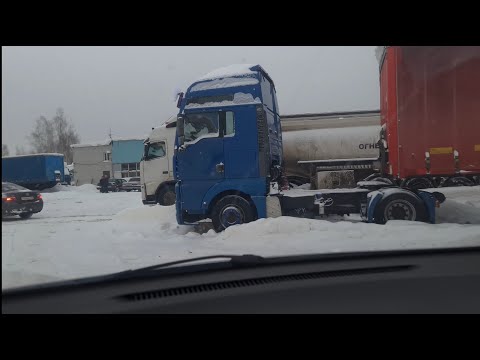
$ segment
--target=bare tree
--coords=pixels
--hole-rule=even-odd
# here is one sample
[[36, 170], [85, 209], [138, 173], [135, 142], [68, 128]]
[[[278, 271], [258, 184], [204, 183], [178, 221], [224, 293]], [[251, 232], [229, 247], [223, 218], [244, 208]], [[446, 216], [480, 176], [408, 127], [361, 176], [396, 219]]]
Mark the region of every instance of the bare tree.
[[23, 146], [18, 146], [17, 144], [16, 148], [16, 152], [15, 150], [16, 155], [24, 155], [28, 153], [24, 148]]
[[7, 145], [6, 144], [2, 144], [2, 157], [5, 156], [9, 156], [9, 150]]
[[58, 108], [54, 117], [50, 121], [43, 116], [42, 116], [36, 120], [35, 127], [29, 137], [33, 150], [37, 153], [44, 152], [48, 153], [55, 152], [64, 154], [65, 160], [70, 164], [73, 160], [73, 154], [70, 145], [77, 143], [79, 143], [80, 139], [73, 125], [67, 119], [63, 109], [62, 108]]

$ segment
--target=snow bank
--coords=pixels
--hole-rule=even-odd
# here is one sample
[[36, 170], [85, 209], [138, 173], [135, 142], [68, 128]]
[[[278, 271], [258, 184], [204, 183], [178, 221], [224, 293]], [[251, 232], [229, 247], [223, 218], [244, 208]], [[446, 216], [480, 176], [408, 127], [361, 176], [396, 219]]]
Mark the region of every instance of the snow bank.
[[437, 210], [436, 215], [437, 223], [448, 223], [471, 224], [480, 224], [480, 186], [474, 186], [472, 187], [460, 187], [444, 188], [430, 189], [430, 191], [437, 191], [445, 194], [446, 198], [445, 202]]
[[[196, 232], [195, 227], [176, 224], [175, 206], [164, 207], [159, 205], [145, 206], [141, 203], [141, 193], [99, 193], [92, 184], [78, 187], [71, 187], [71, 191], [52, 192], [44, 195], [45, 209], [28, 220], [13, 219], [2, 222], [2, 288], [65, 279], [69, 279], [111, 273], [171, 261], [201, 256], [225, 253], [234, 254], [254, 253], [265, 256], [276, 256], [298, 254], [425, 248], [480, 246], [480, 187], [440, 189], [447, 195], [447, 200], [438, 211], [438, 224], [432, 225], [418, 222], [390, 221], [386, 225], [366, 224], [350, 217], [324, 220], [315, 220], [286, 217], [263, 219], [247, 224], [232, 227], [219, 234], [211, 230], [203, 234]], [[471, 222], [465, 226], [451, 222]]]
[[[211, 237], [229, 247], [230, 252], [250, 252], [254, 250], [256, 254], [269, 256], [291, 254], [324, 253], [358, 251], [371, 251], [401, 249], [448, 247], [480, 245], [480, 228], [476, 226], [445, 224], [432, 225], [418, 222], [392, 221], [385, 225], [347, 222], [332, 222], [325, 220], [316, 220], [281, 217], [282, 218], [262, 219], [245, 225], [228, 228], [225, 232], [215, 236], [212, 232], [205, 235]], [[258, 246], [260, 238], [262, 246]]]
[[50, 193], [62, 191], [71, 191], [71, 186], [61, 185], [63, 184], [58, 184], [54, 186], [54, 187], [42, 190], [41, 192], [44, 193]]
[[63, 191], [87, 192], [98, 192], [97, 188], [96, 190], [96, 185], [90, 184], [86, 184], [79, 186], [70, 186], [59, 184], [58, 184], [54, 186], [54, 187], [42, 190], [41, 192], [44, 193], [53, 193]]
[[92, 184], [85, 184], [83, 185], [70, 187], [69, 186], [70, 190], [80, 192], [98, 192], [96, 185]]

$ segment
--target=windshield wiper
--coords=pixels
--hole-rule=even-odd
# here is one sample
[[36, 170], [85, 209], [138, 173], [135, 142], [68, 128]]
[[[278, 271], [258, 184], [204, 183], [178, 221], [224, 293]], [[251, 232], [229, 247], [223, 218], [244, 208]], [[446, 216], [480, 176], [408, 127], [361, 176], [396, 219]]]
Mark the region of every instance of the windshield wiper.
[[[175, 267], [175, 265], [185, 265], [183, 264], [202, 265], [208, 267], [214, 266], [215, 268], [220, 267], [224, 268], [226, 267], [230, 268], [247, 267], [263, 264], [267, 261], [264, 257], [251, 254], [246, 254], [242, 255], [217, 255], [198, 257], [175, 261], [129, 270], [116, 274], [119, 275], [141, 275], [173, 267], [177, 269], [182, 267]], [[211, 262], [200, 262], [202, 261], [211, 259], [226, 259], [229, 261]], [[199, 262], [199, 264], [193, 264]]]

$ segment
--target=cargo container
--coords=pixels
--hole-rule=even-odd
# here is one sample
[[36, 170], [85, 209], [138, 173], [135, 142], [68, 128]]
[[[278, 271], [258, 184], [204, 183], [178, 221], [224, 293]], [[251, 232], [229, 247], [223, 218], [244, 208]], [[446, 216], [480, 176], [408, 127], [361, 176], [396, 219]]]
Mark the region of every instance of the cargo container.
[[477, 181], [480, 173], [480, 46], [445, 46], [441, 47], [425, 46], [387, 46], [378, 48], [377, 55], [380, 67], [381, 121], [382, 128], [380, 150], [383, 174], [397, 181], [403, 186], [419, 188], [458, 185], [471, 185]]
[[14, 183], [33, 190], [36, 189], [40, 190], [53, 187], [57, 184], [65, 181], [64, 174], [64, 158], [63, 154], [51, 153], [37, 154], [2, 157], [2, 181]]

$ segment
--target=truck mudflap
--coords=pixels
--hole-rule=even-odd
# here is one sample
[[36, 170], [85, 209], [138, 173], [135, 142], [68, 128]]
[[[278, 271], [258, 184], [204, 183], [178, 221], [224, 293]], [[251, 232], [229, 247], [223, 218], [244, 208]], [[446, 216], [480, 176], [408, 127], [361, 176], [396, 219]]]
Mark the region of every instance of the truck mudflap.
[[176, 203], [175, 201], [176, 213], [176, 217], [177, 223], [181, 225], [184, 224], [183, 218], [182, 214], [183, 214], [182, 208], [182, 204], [181, 199], [182, 199], [181, 188], [181, 183], [179, 180], [175, 185]]

